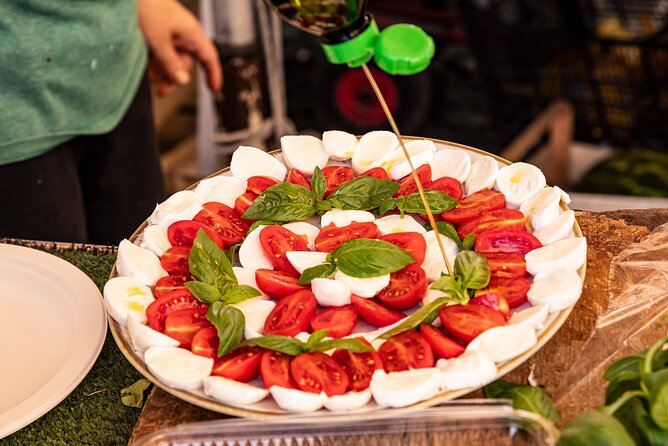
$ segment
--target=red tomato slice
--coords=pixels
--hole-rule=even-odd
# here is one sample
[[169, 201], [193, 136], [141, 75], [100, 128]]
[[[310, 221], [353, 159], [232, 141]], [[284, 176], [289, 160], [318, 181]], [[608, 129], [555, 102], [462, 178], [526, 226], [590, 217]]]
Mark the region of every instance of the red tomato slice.
[[[407, 196], [413, 193], [418, 192], [418, 188], [414, 178], [412, 174], [410, 174], [399, 180], [400, 186], [399, 190], [395, 193], [394, 197], [400, 197]], [[431, 174], [432, 176], [431, 168], [428, 164], [424, 164], [416, 169], [415, 171], [423, 187], [431, 181]]]
[[327, 188], [324, 197], [327, 197], [340, 186], [348, 182], [354, 178], [354, 171], [352, 168], [344, 166], [328, 166], [321, 170], [327, 182]]
[[291, 357], [276, 351], [268, 350], [263, 353], [260, 366], [260, 372], [265, 388], [269, 389], [271, 386], [276, 385], [287, 388], [296, 388], [296, 385], [290, 374], [290, 367]]
[[415, 259], [417, 264], [422, 264], [425, 258], [427, 246], [424, 237], [420, 234], [416, 232], [399, 232], [397, 233], [392, 233], [381, 236], [379, 239], [393, 244], [398, 247], [407, 251]]
[[177, 275], [190, 276], [190, 272], [188, 264], [191, 248], [188, 246], [173, 246], [164, 253], [160, 259], [161, 265], [165, 271], [172, 275]]
[[366, 299], [352, 294], [351, 299], [352, 305], [357, 309], [359, 316], [367, 322], [378, 327], [384, 327], [397, 322], [405, 318], [405, 314], [388, 308], [374, 299]]
[[461, 224], [468, 220], [478, 217], [488, 212], [504, 208], [506, 204], [505, 196], [501, 192], [485, 189], [468, 196], [459, 201], [454, 209], [442, 213], [441, 217], [445, 220], [455, 225]]
[[180, 342], [180, 347], [190, 349], [193, 338], [201, 329], [207, 328], [212, 326], [211, 322], [206, 317], [207, 310], [203, 308], [188, 308], [169, 313], [165, 319], [165, 327], [164, 334]]
[[340, 307], [328, 307], [317, 314], [311, 321], [311, 327], [314, 332], [323, 329], [328, 329], [328, 336], [334, 338], [340, 338], [349, 335], [353, 330], [357, 322], [358, 312], [352, 305], [348, 304]]
[[471, 232], [476, 236], [483, 231], [492, 230], [501, 230], [499, 229], [520, 231], [525, 230], [524, 216], [521, 211], [510, 209], [501, 209], [489, 212], [477, 218], [472, 219], [463, 223], [458, 230], [458, 234], [462, 239]]
[[461, 182], [454, 178], [445, 176], [432, 181], [428, 183], [424, 186], [424, 189], [439, 191], [443, 192], [456, 200], [460, 200], [463, 195], [463, 188]]
[[498, 230], [488, 230], [480, 233], [477, 237], [475, 243], [475, 251], [487, 255], [520, 253], [518, 254], [524, 254], [542, 246], [539, 240], [534, 236], [526, 231]]
[[243, 346], [237, 348], [231, 352], [215, 360], [211, 374], [215, 376], [219, 376], [241, 382], [249, 382], [258, 376], [260, 372], [260, 367], [263, 351], [255, 346]]
[[453, 305], [442, 308], [439, 312], [439, 317], [447, 331], [461, 341], [468, 343], [481, 333], [491, 328], [498, 326], [505, 325], [505, 318], [501, 313], [486, 306], [480, 305]]
[[224, 246], [223, 242], [214, 230], [203, 224], [195, 221], [187, 220], [182, 220], [174, 223], [169, 226], [167, 234], [170, 242], [173, 246], [192, 246], [198, 231], [202, 229], [219, 247], [223, 248]]
[[173, 291], [182, 290], [186, 289], [185, 282], [192, 280], [191, 276], [179, 275], [170, 275], [161, 278], [157, 280], [154, 291], [154, 295], [156, 299], [160, 298]]
[[253, 176], [247, 179], [247, 188], [246, 192], [250, 192], [259, 195], [268, 188], [279, 183], [279, 181], [273, 178], [265, 176]]
[[481, 305], [486, 306], [501, 313], [506, 319], [510, 316], [510, 310], [509, 305], [505, 298], [495, 293], [487, 292], [487, 293], [476, 295], [476, 297], [470, 300], [468, 304], [477, 305]]
[[217, 329], [213, 326], [205, 328], [198, 331], [193, 338], [191, 344], [191, 351], [197, 355], [214, 359], [217, 359], [217, 351], [219, 344], [219, 339]]
[[304, 238], [279, 225], [271, 225], [262, 229], [259, 237], [261, 245], [264, 251], [270, 259], [275, 268], [293, 275], [299, 275], [286, 256], [286, 251], [309, 251], [308, 246]]
[[252, 192], [246, 192], [235, 199], [234, 209], [239, 215], [243, 215], [246, 211], [252, 204], [259, 194]]
[[378, 351], [384, 368], [386, 372], [394, 372], [420, 368], [432, 367], [434, 363], [434, 357], [430, 346], [422, 335], [413, 329], [399, 334], [391, 338], [381, 345]]
[[377, 226], [372, 222], [366, 222], [362, 223], [354, 222], [349, 225], [341, 227], [337, 227], [332, 223], [321, 229], [315, 240], [316, 250], [322, 252], [332, 252], [342, 244], [347, 241], [362, 238], [376, 238], [378, 233]]
[[264, 326], [264, 332], [267, 334], [290, 336], [294, 336], [300, 332], [306, 331], [310, 326], [311, 321], [315, 315], [317, 307], [317, 302], [312, 292], [307, 290], [303, 290], [281, 299], [267, 317]]
[[239, 214], [231, 208], [221, 203], [215, 202], [208, 202], [203, 205], [203, 209], [192, 219], [212, 228], [220, 237], [226, 247], [242, 241], [246, 234], [249, 228], [249, 224], [241, 218]]
[[367, 176], [372, 177], [383, 180], [388, 180], [390, 179], [386, 171], [381, 167], [376, 167], [371, 169], [370, 169], [360, 174], [360, 176]]
[[414, 263], [390, 275], [390, 281], [389, 285], [380, 291], [377, 296], [382, 303], [392, 308], [402, 310], [410, 308], [417, 304], [423, 298], [427, 291], [427, 281], [425, 271], [418, 265]]
[[332, 358], [339, 363], [346, 373], [349, 379], [349, 384], [348, 388], [353, 391], [360, 391], [369, 387], [372, 376], [375, 370], [383, 368], [381, 359], [379, 354], [375, 351], [357, 353], [342, 349], [338, 349], [332, 354]]
[[510, 254], [488, 254], [486, 255], [489, 268], [492, 277], [503, 278], [509, 278], [524, 277], [526, 273], [526, 262], [523, 254], [517, 253]]
[[530, 283], [523, 277], [508, 278], [492, 277], [488, 286], [481, 290], [476, 291], [476, 295], [482, 295], [488, 293], [492, 293], [505, 300], [510, 308], [514, 308], [524, 303], [527, 299], [527, 293], [530, 287]]
[[312, 352], [299, 355], [292, 360], [290, 367], [292, 375], [298, 388], [306, 392], [319, 393], [323, 391], [329, 396], [344, 394], [349, 384], [348, 376], [345, 371], [332, 357], [320, 352]]
[[292, 168], [289, 172], [286, 180], [290, 183], [303, 186], [310, 190], [311, 190], [311, 185], [309, 181], [302, 172], [296, 169]]
[[282, 271], [265, 269], [258, 269], [255, 273], [256, 284], [260, 291], [264, 292], [271, 297], [279, 299], [295, 293], [301, 290], [309, 290], [307, 286], [297, 284], [299, 277], [286, 273]]
[[438, 358], [443, 358], [448, 359], [458, 357], [465, 351], [465, 347], [456, 341], [449, 337], [443, 332], [437, 328], [431, 325], [424, 323], [420, 325], [420, 332], [432, 349], [434, 355]]
[[165, 320], [168, 315], [175, 311], [193, 308], [207, 310], [208, 306], [194, 297], [186, 288], [171, 292], [152, 302], [146, 309], [146, 313], [149, 326], [157, 331], [164, 332], [165, 328]]

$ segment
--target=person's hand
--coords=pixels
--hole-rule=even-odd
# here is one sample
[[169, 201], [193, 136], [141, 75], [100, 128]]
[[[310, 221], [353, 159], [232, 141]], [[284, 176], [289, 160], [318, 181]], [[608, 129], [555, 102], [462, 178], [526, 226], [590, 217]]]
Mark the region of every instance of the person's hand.
[[216, 48], [203, 32], [197, 19], [183, 6], [176, 0], [137, 0], [138, 16], [140, 27], [151, 53], [151, 59], [149, 63], [149, 77], [157, 82], [157, 94], [162, 95], [169, 93], [181, 85], [187, 84], [190, 80], [190, 73], [195, 60], [200, 63], [206, 72], [207, 82], [210, 88], [215, 91], [219, 91], [222, 84], [222, 71]]

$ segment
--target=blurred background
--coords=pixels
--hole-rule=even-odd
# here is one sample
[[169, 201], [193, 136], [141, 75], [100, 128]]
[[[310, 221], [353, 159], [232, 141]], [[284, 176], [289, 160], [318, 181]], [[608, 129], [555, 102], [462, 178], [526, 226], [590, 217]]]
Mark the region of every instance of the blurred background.
[[[668, 0], [368, 0], [368, 8], [382, 29], [394, 23], [416, 23], [435, 39], [436, 53], [429, 68], [416, 76], [392, 76], [371, 68], [403, 134], [437, 138], [477, 147], [515, 161], [527, 161], [542, 167], [550, 182], [574, 193], [574, 208], [593, 210], [668, 206]], [[259, 0], [194, 0], [185, 3], [196, 12], [218, 46], [224, 70], [224, 90], [216, 98], [195, 82], [175, 94], [154, 100], [164, 170], [169, 190], [179, 190], [228, 164], [230, 153], [241, 144], [276, 149], [281, 135], [298, 133], [320, 136], [323, 130], [338, 129], [357, 134], [390, 128], [362, 70], [332, 65], [325, 58], [317, 38], [283, 23]]]

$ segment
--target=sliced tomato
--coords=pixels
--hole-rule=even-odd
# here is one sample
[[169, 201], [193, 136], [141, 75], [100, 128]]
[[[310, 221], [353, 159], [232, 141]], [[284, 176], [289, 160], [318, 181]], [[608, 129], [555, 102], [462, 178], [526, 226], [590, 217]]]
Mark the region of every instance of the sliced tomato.
[[500, 229], [520, 231], [525, 230], [524, 214], [518, 210], [508, 209], [501, 209], [489, 212], [465, 222], [459, 227], [458, 232], [459, 236], [463, 239], [467, 235], [472, 232], [476, 236], [483, 231]]
[[415, 263], [391, 274], [389, 285], [380, 291], [377, 295], [378, 299], [384, 304], [392, 308], [402, 310], [410, 308], [417, 304], [423, 298], [427, 291], [427, 284], [426, 273], [420, 266]]
[[384, 327], [395, 323], [407, 317], [404, 313], [390, 309], [380, 303], [375, 299], [366, 299], [352, 294], [351, 299], [352, 305], [357, 309], [359, 316], [367, 322], [378, 327]]
[[258, 289], [273, 298], [279, 299], [295, 293], [301, 290], [308, 290], [308, 286], [299, 285], [298, 282], [299, 277], [286, 273], [282, 271], [265, 269], [259, 269], [255, 271], [255, 278]]
[[213, 326], [209, 326], [198, 331], [193, 338], [191, 344], [191, 351], [197, 355], [214, 359], [217, 359], [217, 352], [219, 344], [219, 339], [217, 329]]
[[530, 287], [530, 283], [525, 278], [521, 277], [510, 278], [492, 277], [487, 287], [481, 290], [476, 291], [476, 295], [481, 295], [489, 293], [495, 294], [506, 301], [510, 308], [514, 308], [527, 301], [527, 293]]
[[164, 334], [180, 342], [180, 347], [190, 349], [192, 341], [197, 332], [205, 328], [212, 327], [211, 323], [206, 317], [207, 310], [203, 308], [189, 308], [175, 311], [168, 314], [165, 319], [165, 327]]
[[237, 348], [231, 352], [215, 360], [211, 374], [215, 376], [219, 376], [241, 382], [247, 382], [252, 380], [258, 376], [260, 372], [260, 366], [263, 354], [263, 350], [254, 346], [243, 346]]
[[475, 251], [485, 255], [508, 254], [517, 253], [524, 254], [542, 246], [539, 240], [533, 235], [523, 230], [519, 231], [505, 230], [491, 230], [482, 232], [476, 237], [475, 246]]
[[360, 176], [367, 176], [372, 177], [383, 180], [388, 180], [390, 179], [385, 169], [381, 167], [376, 167], [371, 169], [370, 169], [360, 174]]
[[342, 244], [347, 241], [362, 238], [376, 238], [378, 234], [377, 226], [372, 222], [364, 222], [362, 223], [354, 222], [349, 225], [338, 227], [331, 223], [327, 226], [321, 229], [315, 240], [316, 250], [322, 252], [332, 252]]
[[393, 244], [398, 247], [407, 251], [415, 259], [417, 264], [422, 264], [425, 258], [427, 246], [424, 237], [420, 234], [416, 232], [398, 232], [396, 233], [391, 233], [381, 236], [379, 239]]
[[169, 226], [167, 233], [170, 243], [174, 246], [192, 246], [197, 233], [200, 229], [204, 231], [219, 247], [223, 248], [224, 246], [223, 242], [214, 230], [206, 226], [201, 223], [190, 220], [182, 220], [174, 223]]
[[292, 168], [289, 172], [286, 180], [290, 183], [298, 185], [305, 187], [311, 191], [311, 185], [309, 181], [303, 173], [296, 169]]
[[327, 188], [324, 197], [327, 197], [340, 186], [350, 181], [354, 178], [354, 171], [352, 168], [344, 166], [328, 166], [321, 170], [327, 182]]
[[523, 254], [519, 253], [515, 253], [503, 254], [487, 254], [486, 256], [491, 275], [491, 277], [504, 278], [509, 278], [524, 277], [526, 273], [526, 262]]
[[291, 357], [282, 353], [271, 350], [263, 352], [260, 367], [260, 372], [265, 388], [268, 389], [274, 385], [287, 388], [296, 388], [296, 385], [290, 374], [290, 367]]
[[454, 209], [442, 213], [441, 217], [445, 220], [455, 225], [459, 225], [468, 220], [479, 217], [488, 212], [504, 208], [506, 204], [505, 196], [500, 192], [488, 189], [485, 189], [468, 196], [459, 201]]
[[252, 204], [258, 196], [258, 194], [251, 192], [246, 192], [235, 199], [234, 209], [239, 215], [243, 215], [246, 211]]
[[484, 305], [457, 305], [447, 306], [439, 310], [439, 317], [443, 325], [450, 334], [462, 341], [468, 343], [481, 333], [491, 328], [498, 326], [505, 325], [506, 320], [501, 313], [486, 306]]
[[160, 260], [161, 265], [166, 272], [172, 275], [177, 275], [190, 276], [190, 272], [188, 263], [191, 249], [191, 246], [173, 246], [164, 252]]
[[436, 358], [443, 358], [448, 359], [458, 357], [465, 351], [465, 347], [455, 340], [449, 337], [442, 331], [431, 325], [424, 323], [420, 325], [420, 332], [431, 347]]
[[159, 279], [156, 283], [154, 291], [154, 295], [156, 299], [160, 298], [173, 291], [182, 290], [186, 289], [185, 282], [192, 280], [191, 276], [181, 275], [169, 275]]
[[250, 192], [258, 195], [265, 191], [268, 188], [279, 183], [279, 181], [273, 178], [266, 176], [253, 176], [247, 179], [247, 187], [246, 192]]
[[300, 332], [307, 331], [310, 326], [311, 321], [315, 315], [317, 307], [317, 302], [312, 292], [307, 290], [303, 290], [281, 299], [267, 317], [264, 326], [264, 332], [267, 334], [290, 336], [294, 336]]
[[463, 190], [462, 183], [456, 179], [451, 177], [444, 176], [428, 183], [423, 188], [429, 190], [441, 191], [448, 195], [456, 200], [460, 200], [463, 195]]
[[308, 245], [304, 238], [279, 225], [273, 225], [265, 227], [261, 230], [259, 238], [261, 246], [275, 268], [293, 275], [299, 275], [286, 256], [286, 252], [291, 251], [308, 251]]
[[413, 329], [399, 334], [391, 338], [381, 345], [378, 351], [385, 371], [388, 372], [394, 372], [420, 368], [432, 367], [434, 363], [434, 358], [432, 350], [430, 346], [422, 335]]
[[505, 298], [502, 296], [492, 292], [487, 292], [487, 293], [476, 295], [476, 297], [470, 300], [468, 304], [475, 305], [481, 305], [486, 306], [495, 310], [499, 312], [507, 319], [510, 315], [510, 310], [509, 305]]
[[298, 388], [306, 392], [319, 393], [324, 391], [329, 396], [344, 394], [348, 387], [349, 381], [348, 376], [345, 371], [332, 357], [320, 352], [311, 352], [299, 355], [293, 359], [290, 365], [291, 373]]
[[247, 221], [243, 220], [235, 210], [221, 203], [214, 202], [203, 203], [203, 209], [192, 219], [212, 228], [220, 236], [226, 248], [233, 244], [241, 242], [249, 229], [249, 225]]
[[175, 311], [192, 308], [208, 310], [208, 306], [194, 297], [186, 288], [171, 292], [152, 302], [146, 309], [146, 313], [149, 326], [157, 331], [164, 332], [165, 328], [165, 320], [168, 315]]
[[349, 379], [349, 383], [348, 388], [353, 391], [360, 391], [368, 388], [374, 371], [383, 368], [382, 362], [380, 356], [377, 351], [362, 352], [358, 353], [343, 349], [338, 349], [332, 354], [332, 358], [339, 363], [346, 373]]
[[311, 327], [314, 332], [323, 329], [328, 329], [328, 336], [334, 338], [340, 338], [349, 335], [353, 330], [357, 322], [358, 312], [352, 304], [336, 307], [329, 307], [316, 314], [311, 321]]
[[[394, 197], [400, 197], [407, 196], [413, 193], [418, 192], [418, 188], [412, 173], [399, 180], [400, 186], [399, 190], [395, 193]], [[431, 181], [431, 177], [432, 173], [431, 168], [428, 164], [424, 164], [416, 169], [415, 171], [423, 187]]]

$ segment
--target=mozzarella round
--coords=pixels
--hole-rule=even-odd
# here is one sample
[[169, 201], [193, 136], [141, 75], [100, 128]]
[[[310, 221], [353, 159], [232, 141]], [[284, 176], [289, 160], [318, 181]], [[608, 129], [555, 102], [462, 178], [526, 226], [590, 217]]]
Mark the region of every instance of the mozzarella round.
[[546, 273], [565, 268], [577, 270], [586, 262], [587, 252], [587, 245], [585, 237], [575, 237], [563, 239], [528, 252], [525, 256], [527, 272], [535, 276], [541, 273]]
[[383, 370], [376, 370], [372, 377], [370, 385], [370, 390], [375, 401], [382, 407], [404, 407], [432, 397], [439, 392], [441, 381], [441, 372], [435, 368], [421, 368], [397, 372], [387, 373]]
[[347, 226], [355, 222], [359, 223], [374, 222], [376, 219], [373, 213], [367, 211], [353, 210], [343, 210], [335, 208], [324, 213], [321, 218], [321, 227], [323, 228], [333, 223], [337, 227]]
[[528, 301], [533, 305], [545, 305], [551, 313], [557, 312], [574, 305], [580, 297], [582, 290], [582, 284], [579, 276], [576, 270], [569, 268], [539, 274], [535, 276], [527, 295]]
[[369, 402], [371, 398], [371, 392], [368, 388], [363, 390], [355, 392], [354, 390], [341, 395], [335, 395], [328, 398], [324, 405], [324, 407], [331, 411], [347, 411], [361, 408]]
[[[412, 165], [416, 169], [421, 166], [430, 163], [434, 159], [436, 151], [436, 146], [432, 141], [426, 140], [416, 140], [405, 143], [406, 150], [409, 154]], [[402, 148], [400, 146], [384, 158], [380, 165], [388, 171], [390, 178], [397, 180], [406, 176], [412, 172], [410, 164], [406, 159]]]
[[291, 265], [301, 274], [307, 269], [321, 264], [325, 263], [329, 253], [313, 251], [287, 251], [286, 256]]
[[567, 205], [571, 203], [571, 199], [568, 193], [563, 190], [557, 186], [553, 186], [553, 188], [559, 192], [561, 197], [561, 201]]
[[507, 207], [513, 209], [519, 209], [520, 207], [531, 194], [544, 188], [546, 184], [546, 180], [542, 171], [537, 167], [527, 163], [517, 162], [500, 169], [496, 178], [496, 188], [503, 193], [506, 198]]
[[235, 276], [239, 285], [247, 285], [252, 287], [256, 289], [262, 293], [262, 295], [256, 298], [269, 299], [269, 296], [260, 290], [257, 285], [255, 275], [255, 270], [248, 268], [234, 266], [232, 268]]
[[273, 310], [276, 304], [274, 301], [264, 299], [260, 297], [243, 300], [245, 301], [230, 305], [238, 309], [244, 314], [245, 320], [245, 338], [249, 339], [261, 336], [264, 332], [264, 326], [266, 319], [271, 311]]
[[382, 235], [393, 233], [406, 232], [416, 232], [420, 234], [426, 234], [426, 229], [411, 216], [406, 214], [403, 217], [398, 214], [393, 214], [377, 219], [375, 222], [379, 232]]
[[549, 313], [548, 307], [544, 305], [536, 305], [514, 313], [512, 315], [508, 321], [508, 324], [514, 324], [527, 325], [536, 330], [541, 329], [547, 318]]
[[520, 324], [493, 327], [483, 332], [470, 342], [466, 350], [477, 350], [481, 352], [496, 363], [504, 362], [516, 357], [527, 351], [536, 344], [537, 340], [534, 328], [528, 325]]
[[300, 390], [281, 387], [274, 384], [269, 390], [273, 398], [279, 407], [289, 412], [303, 413], [316, 411], [323, 407], [328, 398], [324, 392], [316, 393], [305, 392]]
[[239, 261], [243, 267], [253, 270], [262, 269], [274, 269], [273, 265], [268, 255], [264, 251], [260, 242], [260, 231], [267, 226], [260, 225], [246, 236], [240, 247], [238, 252], [239, 256]]
[[298, 235], [305, 236], [307, 239], [307, 245], [310, 250], [315, 250], [315, 241], [320, 231], [318, 227], [306, 222], [302, 221], [297, 221], [285, 224], [284, 223], [283, 227]]
[[559, 215], [549, 224], [545, 226], [540, 230], [536, 230], [533, 234], [543, 245], [548, 245], [568, 237], [573, 229], [575, 222], [575, 212], [571, 210], [567, 210]]
[[247, 185], [247, 180], [232, 176], [219, 175], [214, 177], [205, 179], [199, 182], [194, 191], [204, 202], [208, 202], [213, 201], [221, 203], [233, 208], [235, 204], [236, 199], [246, 191]]
[[388, 274], [381, 276], [369, 278], [358, 278], [349, 276], [337, 269], [333, 278], [349, 287], [351, 293], [360, 297], [369, 298], [373, 297], [380, 291], [388, 285], [390, 281], [390, 275]]
[[436, 151], [434, 158], [430, 163], [432, 172], [432, 179], [437, 179], [445, 176], [454, 178], [463, 183], [468, 178], [471, 168], [471, 158], [468, 153], [462, 150], [452, 149], [444, 149]]
[[230, 164], [230, 171], [232, 175], [244, 181], [253, 176], [267, 176], [275, 179], [279, 181], [283, 181], [287, 173], [287, 169], [285, 165], [275, 157], [260, 149], [248, 146], [240, 146], [233, 153]]
[[351, 290], [346, 284], [340, 281], [326, 278], [316, 278], [311, 281], [311, 289], [319, 305], [327, 307], [328, 306], [341, 306], [351, 304]]
[[361, 173], [369, 169], [373, 163], [389, 153], [399, 145], [398, 139], [394, 133], [387, 131], [372, 131], [362, 136], [358, 142], [354, 153], [352, 157], [352, 167], [357, 174]]
[[561, 197], [559, 193], [555, 188], [547, 187], [540, 190], [536, 191], [527, 198], [521, 206], [520, 210], [525, 216], [525, 220], [529, 229], [534, 231], [544, 229], [556, 220], [559, 216], [561, 211], [560, 206]]
[[141, 284], [149, 286], [154, 286], [159, 278], [169, 275], [162, 267], [159, 259], [152, 251], [135, 245], [127, 239], [123, 239], [119, 245], [116, 266], [117, 271], [120, 276], [132, 277], [138, 280]]
[[266, 389], [218, 376], [210, 376], [203, 379], [203, 390], [205, 394], [224, 404], [235, 405], [247, 405], [256, 403], [264, 399], [269, 395], [269, 391]]
[[465, 195], [470, 195], [484, 189], [490, 189], [494, 187], [499, 169], [497, 161], [493, 158], [489, 156], [482, 156], [479, 159], [472, 163], [468, 176], [463, 184]]
[[142, 323], [146, 322], [146, 315], [145, 311], [147, 306], [155, 300], [149, 287], [139, 282], [136, 278], [117, 276], [107, 281], [104, 286], [103, 293], [104, 300], [107, 310], [113, 319], [121, 325], [125, 325], [128, 317], [136, 319]]
[[162, 333], [161, 333], [142, 323], [134, 317], [128, 317], [127, 322], [127, 327], [130, 339], [135, 350], [143, 352], [152, 347], [160, 346], [165, 347], [178, 347], [180, 342]]
[[306, 135], [287, 135], [280, 138], [283, 157], [288, 167], [297, 169], [305, 175], [312, 176], [316, 167], [323, 169], [327, 164], [329, 157], [328, 153], [324, 149], [322, 141], [314, 136]]
[[192, 391], [201, 388], [203, 379], [210, 375], [213, 367], [214, 360], [193, 354], [191, 351], [177, 347], [168, 347], [156, 346], [148, 349], [144, 355], [144, 361], [149, 370], [159, 381], [168, 386], [178, 389]]
[[172, 246], [168, 238], [167, 231], [167, 227], [156, 225], [149, 225], [142, 231], [142, 240], [140, 247], [148, 249], [159, 257], [161, 257], [164, 253], [167, 250]]
[[202, 199], [192, 191], [188, 190], [184, 190], [175, 193], [162, 203], [158, 204], [149, 218], [149, 223], [166, 227], [177, 221], [184, 220], [191, 220], [202, 208]]
[[[429, 282], [433, 282], [441, 277], [441, 273], [447, 273], [448, 271], [436, 238], [436, 232], [432, 230], [425, 233], [424, 236], [427, 247], [425, 259], [421, 266], [425, 270], [426, 276]], [[450, 267], [454, 267], [454, 262], [459, 249], [456, 243], [451, 239], [439, 233]]]
[[465, 352], [457, 358], [447, 360], [439, 359], [436, 363], [442, 374], [441, 388], [445, 390], [455, 390], [474, 387], [480, 387], [487, 384], [496, 377], [497, 369], [493, 361], [483, 353], [477, 350], [473, 350]]
[[339, 130], [324, 131], [322, 137], [322, 142], [325, 150], [331, 159], [339, 161], [350, 159], [355, 152], [357, 144], [357, 139], [355, 135]]

